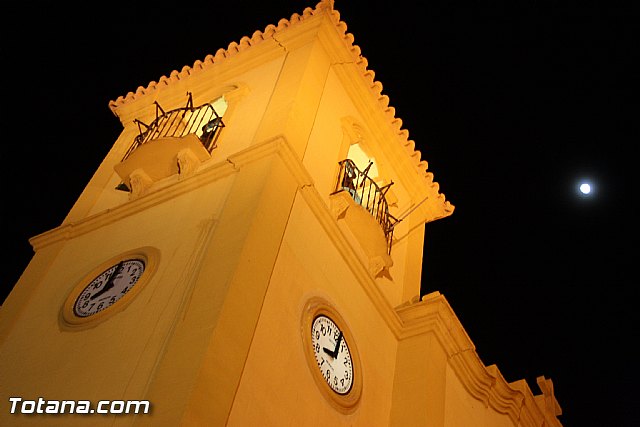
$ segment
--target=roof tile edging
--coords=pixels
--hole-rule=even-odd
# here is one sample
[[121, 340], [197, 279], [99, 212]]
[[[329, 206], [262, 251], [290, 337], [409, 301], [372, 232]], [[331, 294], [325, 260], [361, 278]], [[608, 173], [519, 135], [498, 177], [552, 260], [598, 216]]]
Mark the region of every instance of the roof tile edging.
[[389, 105], [389, 96], [382, 94], [383, 86], [381, 82], [375, 80], [375, 72], [367, 68], [369, 62], [362, 55], [360, 47], [354, 44], [355, 39], [352, 33], [347, 33], [347, 26], [345, 22], [341, 21], [339, 12], [334, 9], [334, 0], [320, 0], [313, 9], [309, 7], [305, 8], [302, 15], [294, 13], [289, 20], [282, 18], [276, 26], [272, 24], [267, 25], [263, 31], [256, 30], [251, 37], [245, 36], [241, 38], [239, 42], [232, 41], [226, 49], [222, 48], [218, 49], [214, 55], [209, 54], [202, 61], [196, 60], [192, 67], [184, 66], [181, 71], [174, 70], [167, 76], [160, 77], [157, 82], [151, 81], [147, 87], [139, 86], [136, 90], [109, 102], [109, 107], [113, 111], [120, 106], [155, 90], [161, 86], [165, 86], [199, 72], [212, 65], [235, 55], [271, 37], [276, 33], [305, 20], [317, 14], [327, 12], [351, 49], [355, 59], [354, 63], [360, 70], [374, 98], [376, 98], [388, 120], [424, 182], [433, 189], [448, 216], [453, 212], [454, 206], [446, 199], [444, 194], [439, 192], [439, 184], [433, 180], [435, 176], [428, 169], [428, 162], [422, 159], [422, 152], [415, 149], [415, 142], [409, 139], [409, 131], [402, 128], [403, 121], [395, 115], [395, 108]]
[[[339, 12], [331, 7], [330, 11], [338, 30], [342, 33], [345, 40], [351, 47], [351, 51], [355, 58], [354, 63], [360, 70], [364, 79], [366, 80], [372, 94], [377, 100], [382, 110], [387, 117], [392, 127], [398, 136], [409, 157], [425, 182], [428, 185], [438, 194], [438, 198], [443, 205], [446, 213], [450, 215], [453, 211], [455, 207], [448, 201], [446, 201], [445, 195], [439, 192], [439, 184], [433, 180], [433, 173], [428, 171], [428, 162], [422, 159], [422, 153], [415, 149], [415, 141], [409, 139], [409, 131], [402, 128], [403, 120], [395, 116], [395, 108], [389, 105], [389, 97], [382, 93], [383, 87], [382, 83], [375, 80], [375, 72], [368, 68], [368, 60], [363, 56], [360, 47], [354, 43], [355, 39], [352, 33], [347, 33], [347, 25], [340, 18]], [[333, 1], [329, 0], [332, 6]], [[318, 8], [322, 2], [318, 3]]]

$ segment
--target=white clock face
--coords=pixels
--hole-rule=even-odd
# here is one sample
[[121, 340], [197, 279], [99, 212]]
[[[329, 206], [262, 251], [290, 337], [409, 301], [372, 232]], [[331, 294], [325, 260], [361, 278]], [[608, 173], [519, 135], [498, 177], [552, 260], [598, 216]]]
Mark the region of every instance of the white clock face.
[[95, 314], [113, 305], [127, 293], [136, 283], [143, 273], [145, 268], [145, 262], [139, 259], [130, 259], [121, 261], [107, 269], [90, 282], [79, 295], [74, 304], [74, 314], [79, 317], [87, 317]]
[[342, 395], [349, 393], [353, 384], [353, 365], [351, 356], [348, 345], [341, 330], [338, 327], [328, 316], [320, 315], [313, 320], [311, 331], [312, 336], [311, 340], [316, 361], [319, 369], [326, 382], [333, 391]]

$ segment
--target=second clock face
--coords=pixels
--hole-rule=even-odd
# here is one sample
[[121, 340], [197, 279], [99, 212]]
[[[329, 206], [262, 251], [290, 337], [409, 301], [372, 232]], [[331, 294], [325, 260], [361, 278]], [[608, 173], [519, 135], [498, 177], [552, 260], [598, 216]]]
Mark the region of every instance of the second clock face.
[[113, 305], [119, 300], [134, 286], [145, 270], [145, 264], [143, 260], [137, 259], [127, 259], [113, 265], [93, 279], [82, 291], [77, 298], [73, 306], [74, 314], [79, 317], [86, 317], [91, 316]]
[[316, 361], [319, 369], [326, 382], [333, 391], [342, 395], [349, 393], [352, 387], [354, 379], [352, 358], [348, 344], [342, 332], [333, 320], [324, 315], [318, 315], [313, 321], [311, 331], [312, 336], [311, 340]]

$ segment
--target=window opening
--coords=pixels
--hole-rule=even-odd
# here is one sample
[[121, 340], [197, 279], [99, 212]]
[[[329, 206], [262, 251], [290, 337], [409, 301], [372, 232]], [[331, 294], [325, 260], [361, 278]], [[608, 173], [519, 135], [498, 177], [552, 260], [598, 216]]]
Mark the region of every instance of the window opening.
[[156, 117], [149, 125], [137, 119], [133, 120], [138, 125], [139, 133], [121, 161], [126, 160], [138, 147], [157, 139], [171, 137], [178, 138], [194, 133], [200, 140], [206, 150], [211, 154], [216, 145], [221, 129], [225, 126], [222, 117], [227, 108], [227, 104], [223, 97], [219, 98], [212, 102], [193, 107], [192, 92], [187, 92], [188, 98], [186, 106], [166, 112], [156, 100], [155, 104], [156, 108], [155, 113]]

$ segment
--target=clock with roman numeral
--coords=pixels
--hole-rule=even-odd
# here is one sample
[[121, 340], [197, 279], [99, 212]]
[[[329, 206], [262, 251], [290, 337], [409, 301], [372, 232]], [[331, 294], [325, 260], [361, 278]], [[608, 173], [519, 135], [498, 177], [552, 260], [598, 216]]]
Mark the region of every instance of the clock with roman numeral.
[[63, 318], [68, 324], [75, 325], [83, 324], [96, 319], [100, 319], [126, 306], [149, 278], [157, 263], [157, 250], [147, 247], [124, 253], [101, 264], [95, 268], [79, 282], [67, 299], [63, 307]]
[[303, 317], [303, 342], [306, 348], [305, 354], [310, 365], [312, 376], [321, 391], [333, 406], [346, 413], [351, 412], [356, 406], [360, 398], [362, 386], [362, 377], [361, 366], [355, 340], [345, 320], [333, 306], [323, 299], [313, 297], [305, 306]]

